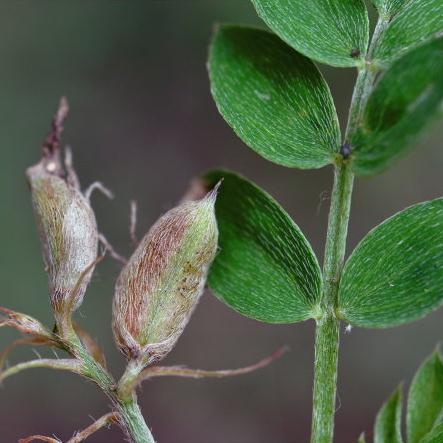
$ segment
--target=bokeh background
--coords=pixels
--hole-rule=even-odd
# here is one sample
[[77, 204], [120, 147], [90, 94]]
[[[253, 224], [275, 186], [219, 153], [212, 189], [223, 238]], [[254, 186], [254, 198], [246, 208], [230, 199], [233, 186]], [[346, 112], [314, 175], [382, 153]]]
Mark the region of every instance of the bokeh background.
[[[74, 150], [76, 166], [84, 186], [98, 179], [115, 191], [113, 202], [98, 194], [92, 199], [101, 229], [118, 249], [129, 255], [128, 214], [130, 198], [139, 201], [139, 234], [179, 200], [191, 178], [210, 168], [225, 167], [241, 172], [266, 189], [280, 201], [306, 234], [321, 259], [323, 249], [332, 176], [331, 167], [316, 171], [291, 170], [268, 163], [242, 144], [218, 114], [210, 96], [205, 64], [209, 37], [215, 22], [259, 23], [249, 0], [87, 0], [1, 0], [0, 5], [0, 215], [0, 305], [23, 311], [51, 325], [46, 281], [24, 173], [25, 168], [38, 160], [41, 145], [60, 95], [67, 94], [72, 108], [64, 139]], [[261, 372], [233, 379], [198, 381], [165, 378], [146, 383], [140, 395], [141, 406], [159, 443], [299, 443], [309, 441], [313, 358], [313, 322], [291, 325], [267, 325], [239, 316], [207, 292], [185, 332], [166, 362], [204, 368], [232, 368], [252, 363], [286, 343], [291, 352]], [[391, 330], [353, 330], [351, 334], [342, 334], [335, 440], [340, 443], [355, 442], [361, 430], [370, 432], [377, 409], [402, 379], [408, 384], [416, 368], [443, 337], [443, 311], [438, 311], [423, 321]], [[36, 369], [7, 380], [0, 390], [0, 443], [9, 443], [29, 434], [53, 434], [65, 440], [108, 409], [108, 402], [95, 387], [70, 374]], [[442, 148], [443, 126], [436, 126], [417, 146], [416, 150], [385, 174], [356, 182], [348, 248], [349, 252], [368, 230], [396, 211], [414, 203], [441, 195], [443, 154]], [[99, 266], [77, 319], [96, 337], [105, 350], [115, 375], [123, 370], [123, 360], [113, 345], [110, 322], [113, 284], [120, 267], [109, 259]], [[342, 124], [345, 120], [355, 75], [354, 71], [321, 67], [333, 92]], [[123, 442], [119, 428], [101, 431], [88, 440], [92, 443]], [[10, 358], [11, 363], [36, 357], [31, 349], [20, 349]], [[3, 328], [0, 332], [0, 350], [18, 334]]]

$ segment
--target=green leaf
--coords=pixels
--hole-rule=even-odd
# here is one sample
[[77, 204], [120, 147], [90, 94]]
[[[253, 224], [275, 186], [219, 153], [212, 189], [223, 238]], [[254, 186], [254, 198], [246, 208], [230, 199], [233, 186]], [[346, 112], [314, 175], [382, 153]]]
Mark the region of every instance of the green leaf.
[[421, 440], [420, 439], [420, 443], [443, 443], [443, 423], [442, 423], [438, 425], [431, 431]]
[[366, 443], [365, 435], [366, 434], [362, 433], [359, 438], [358, 441], [358, 443]]
[[373, 0], [373, 4], [377, 9], [379, 13], [384, 19], [388, 20], [394, 15], [400, 11], [404, 6], [408, 4], [410, 0]]
[[345, 321], [357, 326], [378, 328], [394, 326], [420, 318], [432, 311], [443, 303], [443, 198], [415, 205], [393, 216], [371, 231], [358, 245], [346, 263], [340, 285], [338, 299], [338, 313]]
[[376, 417], [374, 432], [374, 443], [402, 443], [401, 428], [401, 420], [402, 398], [401, 388], [400, 386], [383, 406]]
[[351, 141], [354, 152], [354, 168], [356, 173], [362, 175], [369, 175], [383, 170], [410, 147], [422, 130], [434, 119], [442, 113], [443, 107], [443, 37], [442, 37], [413, 50], [397, 61], [382, 75], [369, 99], [360, 125], [355, 136]]
[[296, 224], [274, 199], [255, 185], [240, 176], [224, 171], [215, 171], [204, 177], [211, 187], [223, 178], [216, 204], [216, 215], [219, 228], [219, 252], [211, 268], [208, 281], [209, 286], [220, 299], [245, 316], [271, 323], [290, 323], [308, 319], [314, 317], [319, 298], [321, 283], [321, 272], [316, 258], [309, 244]]
[[407, 410], [407, 427], [408, 443], [419, 443], [423, 437], [431, 431], [437, 422], [443, 409], [443, 364], [437, 351], [420, 367], [414, 378], [409, 391]]
[[270, 161], [290, 167], [309, 168], [318, 168], [332, 162], [334, 154], [339, 151], [340, 141], [340, 131], [332, 98], [328, 86], [318, 70], [310, 60], [294, 51], [276, 36], [266, 31], [235, 26], [222, 26], [216, 33], [210, 50], [209, 67], [212, 94], [220, 112], [241, 139], [254, 150]]
[[392, 17], [387, 28], [383, 33], [374, 51], [374, 64], [379, 65], [386, 66], [406, 52], [430, 39], [434, 38], [443, 31], [443, 2], [440, 0], [425, 0], [395, 1], [386, 1], [394, 8], [393, 12], [399, 11]]
[[366, 53], [369, 37], [369, 29], [367, 11], [363, 0], [251, 0], [259, 15], [272, 30], [296, 50], [310, 58], [323, 63], [339, 67], [350, 67], [362, 64]]

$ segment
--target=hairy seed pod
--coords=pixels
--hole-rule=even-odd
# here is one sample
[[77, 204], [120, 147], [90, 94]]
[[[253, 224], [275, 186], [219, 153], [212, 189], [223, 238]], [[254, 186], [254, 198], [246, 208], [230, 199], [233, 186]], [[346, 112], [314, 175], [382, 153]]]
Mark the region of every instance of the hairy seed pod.
[[216, 254], [218, 234], [214, 208], [217, 190], [215, 189], [201, 200], [186, 202], [168, 212], [158, 220], [141, 242], [117, 280], [113, 308], [113, 327], [115, 340], [118, 347], [129, 359], [141, 359], [146, 365], [160, 360], [170, 352], [186, 325], [203, 291], [208, 269]]
[[76, 176], [71, 164], [70, 155], [64, 168], [60, 158], [60, 147], [59, 140], [62, 129], [62, 125], [67, 113], [67, 102], [62, 99], [58, 112], [54, 118], [52, 130], [48, 136], [43, 148], [43, 156], [39, 163], [27, 169], [26, 174], [31, 190], [33, 206], [43, 251], [43, 257], [48, 276], [51, 302], [57, 319], [64, 318], [71, 315], [81, 304], [95, 264], [97, 259], [98, 241], [98, 234], [95, 216], [88, 200], [81, 194]]

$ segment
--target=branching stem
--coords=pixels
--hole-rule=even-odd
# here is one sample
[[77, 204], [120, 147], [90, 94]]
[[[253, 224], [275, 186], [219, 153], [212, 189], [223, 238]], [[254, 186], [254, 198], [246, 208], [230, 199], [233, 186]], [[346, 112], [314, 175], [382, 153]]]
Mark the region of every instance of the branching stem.
[[[71, 360], [78, 364], [78, 373], [83, 376], [95, 382], [112, 402], [120, 418], [119, 422], [132, 443], [156, 443], [148, 427], [137, 403], [136, 395], [131, 388], [127, 396], [122, 397], [113, 377], [100, 362], [95, 359], [83, 345], [74, 329], [70, 320], [64, 324], [64, 329], [63, 342], [71, 354], [77, 358]], [[143, 368], [136, 368], [135, 378]], [[130, 363], [128, 366], [132, 367]]]
[[37, 368], [48, 368], [60, 370], [64, 370], [76, 373], [80, 373], [80, 364], [77, 360], [73, 359], [38, 359], [20, 363], [9, 368], [0, 373], [0, 383], [2, 382], [7, 378], [20, 372], [28, 369]]
[[83, 374], [98, 384], [105, 394], [110, 398], [114, 405], [116, 410], [120, 415], [121, 419], [120, 423], [129, 436], [131, 442], [136, 443], [155, 443], [153, 436], [143, 416], [137, 403], [137, 399], [135, 393], [131, 392], [131, 395], [125, 398], [122, 398], [114, 380], [105, 368], [99, 363], [82, 347], [76, 348], [76, 353], [83, 362], [82, 370]]
[[333, 191], [332, 191], [323, 272], [323, 285], [321, 302], [322, 316], [318, 318], [316, 328], [312, 426], [311, 443], [332, 443], [334, 430], [339, 340], [339, 320], [336, 316], [336, 308], [338, 291], [344, 260], [354, 177], [350, 164], [352, 160], [352, 147], [349, 143], [358, 127], [368, 98], [374, 86], [379, 67], [374, 66], [371, 61], [373, 50], [388, 23], [385, 18], [381, 18], [377, 24], [368, 53], [366, 64], [360, 68], [354, 90], [344, 142], [350, 150], [350, 158], [344, 157], [338, 160], [335, 166]]

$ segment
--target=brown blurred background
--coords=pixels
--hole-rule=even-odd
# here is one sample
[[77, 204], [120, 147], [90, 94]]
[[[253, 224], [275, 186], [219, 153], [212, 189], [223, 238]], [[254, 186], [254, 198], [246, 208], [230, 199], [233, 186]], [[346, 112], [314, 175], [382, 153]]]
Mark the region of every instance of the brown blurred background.
[[[259, 24], [249, 0], [180, 0], [170, 1], [132, 0], [0, 0], [0, 137], [1, 155], [0, 304], [28, 313], [51, 325], [46, 280], [24, 175], [25, 168], [38, 159], [40, 146], [61, 93], [68, 96], [72, 110], [64, 138], [73, 148], [77, 167], [83, 186], [100, 179], [116, 193], [113, 202], [98, 194], [92, 198], [102, 232], [122, 251], [129, 255], [128, 218], [129, 199], [136, 198], [140, 205], [139, 228], [141, 234], [164, 212], [178, 201], [192, 177], [210, 168], [225, 167], [244, 173], [275, 196], [294, 218], [322, 257], [328, 205], [326, 200], [331, 186], [332, 170], [306, 171], [286, 169], [267, 162], [242, 144], [218, 114], [210, 96], [205, 64], [209, 38], [214, 22], [223, 21]], [[313, 356], [313, 322], [290, 325], [267, 325], [241, 317], [207, 293], [167, 363], [179, 363], [202, 368], [232, 368], [254, 362], [286, 343], [292, 351], [269, 368], [236, 379], [197, 381], [165, 378], [146, 383], [140, 395], [141, 406], [159, 443], [296, 443], [309, 441]], [[336, 443], [355, 442], [361, 430], [370, 431], [378, 407], [402, 379], [408, 382], [423, 358], [430, 354], [443, 336], [443, 310], [422, 321], [391, 330], [353, 330], [351, 334], [342, 335], [336, 427]], [[0, 443], [9, 443], [32, 433], [54, 434], [64, 440], [107, 410], [108, 402], [94, 386], [70, 374], [36, 369], [7, 380], [0, 390]], [[372, 179], [358, 180], [354, 194], [348, 251], [352, 249], [367, 231], [388, 216], [410, 204], [441, 195], [441, 179], [443, 125], [432, 129], [414, 152], [389, 171]], [[78, 318], [104, 347], [114, 374], [122, 372], [123, 360], [112, 344], [110, 323], [113, 284], [120, 267], [109, 259], [99, 266]], [[354, 80], [353, 70], [322, 68], [332, 90], [342, 123], [345, 119]], [[119, 428], [99, 432], [87, 441], [105, 443], [123, 442]], [[11, 363], [36, 357], [30, 349], [20, 349], [11, 357]], [[18, 334], [3, 328], [0, 332], [0, 350]]]

